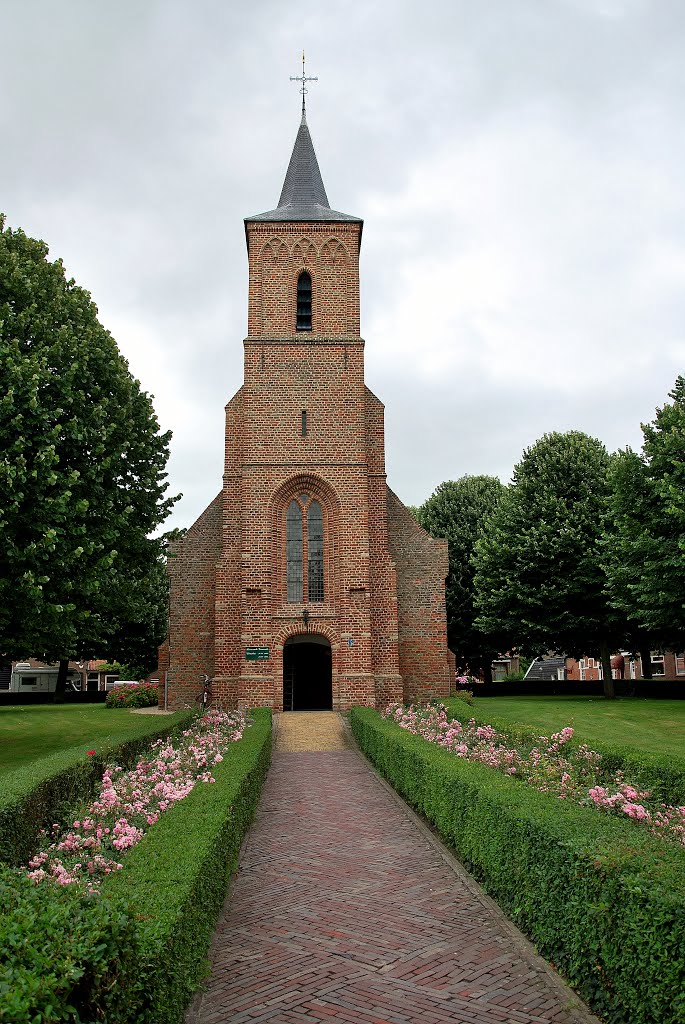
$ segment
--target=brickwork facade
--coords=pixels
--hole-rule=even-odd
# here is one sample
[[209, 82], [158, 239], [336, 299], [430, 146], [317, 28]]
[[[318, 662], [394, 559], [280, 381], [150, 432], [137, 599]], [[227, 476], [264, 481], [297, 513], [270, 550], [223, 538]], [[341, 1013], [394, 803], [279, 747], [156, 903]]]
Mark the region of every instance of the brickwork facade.
[[[362, 222], [352, 218], [317, 220], [319, 206], [311, 219], [247, 219], [246, 230], [249, 265], [248, 335], [244, 341], [244, 385], [227, 405], [223, 490], [172, 552], [168, 687], [170, 705], [186, 702], [198, 691], [200, 672], [214, 676], [214, 694], [227, 702], [284, 708], [283, 646], [311, 639], [330, 646], [332, 708], [343, 710], [357, 704], [374, 705], [397, 699], [446, 695], [449, 691], [449, 665], [446, 638], [444, 581], [447, 573], [446, 542], [431, 540], [387, 487], [385, 475], [383, 405], [364, 385], [364, 345], [359, 326], [359, 256]], [[304, 270], [311, 279], [310, 330], [297, 330], [298, 279]], [[324, 526], [315, 592], [311, 577], [316, 540], [305, 511], [317, 501]], [[293, 501], [302, 514], [300, 555], [289, 555], [287, 518]], [[293, 598], [287, 583], [297, 556], [302, 558], [301, 599]], [[247, 648], [268, 649], [268, 658], [248, 661]]]

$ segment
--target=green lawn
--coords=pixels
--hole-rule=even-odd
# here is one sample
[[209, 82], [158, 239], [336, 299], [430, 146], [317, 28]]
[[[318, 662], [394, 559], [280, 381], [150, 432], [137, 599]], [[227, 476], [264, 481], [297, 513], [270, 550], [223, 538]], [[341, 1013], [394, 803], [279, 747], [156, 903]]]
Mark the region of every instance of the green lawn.
[[12, 770], [62, 750], [82, 745], [85, 751], [125, 740], [132, 736], [140, 736], [159, 728], [161, 722], [173, 723], [177, 716], [141, 715], [122, 710], [111, 710], [100, 704], [84, 705], [58, 705], [6, 706], [0, 708], [0, 772]]
[[629, 745], [642, 750], [685, 757], [685, 701], [649, 700], [629, 698], [612, 700], [578, 696], [520, 697], [476, 698], [474, 708], [479, 718], [493, 718], [540, 728], [541, 732], [547, 735], [569, 725], [575, 729], [575, 738], [581, 741], [602, 741], [612, 744]]

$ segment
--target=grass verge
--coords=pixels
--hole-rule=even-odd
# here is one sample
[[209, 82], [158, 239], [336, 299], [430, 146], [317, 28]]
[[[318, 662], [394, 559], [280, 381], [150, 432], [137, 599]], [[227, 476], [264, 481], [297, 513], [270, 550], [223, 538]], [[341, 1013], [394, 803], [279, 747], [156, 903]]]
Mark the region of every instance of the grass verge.
[[406, 801], [425, 816], [499, 904], [600, 1015], [615, 1024], [683, 1024], [685, 1020], [685, 853], [639, 831], [634, 825], [546, 796], [482, 765], [466, 762], [387, 722], [371, 709], [355, 708], [351, 715], [352, 730], [363, 752]]
[[135, 736], [140, 734], [141, 720], [144, 716], [112, 711], [103, 704], [80, 705], [21, 705], [0, 707], [0, 777], [25, 765], [61, 751], [81, 746], [83, 752], [103, 746], [110, 748], [128, 735]]
[[635, 748], [648, 753], [653, 751], [685, 758], [685, 700], [666, 700], [631, 698], [606, 699], [602, 697], [574, 696], [524, 696], [476, 698], [475, 707], [478, 715], [512, 723], [524, 723], [548, 734], [568, 725], [573, 726], [580, 741], [591, 745], [596, 742]]

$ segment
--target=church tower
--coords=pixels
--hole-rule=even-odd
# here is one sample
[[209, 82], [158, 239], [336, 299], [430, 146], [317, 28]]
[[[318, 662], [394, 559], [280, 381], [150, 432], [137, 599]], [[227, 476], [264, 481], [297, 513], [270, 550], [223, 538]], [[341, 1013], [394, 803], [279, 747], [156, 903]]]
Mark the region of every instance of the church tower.
[[438, 698], [449, 693], [450, 658], [446, 643], [444, 579], [447, 573], [447, 543], [429, 538], [389, 488], [385, 477], [383, 405], [364, 384], [364, 342], [360, 334], [359, 259], [363, 220], [330, 208], [307, 123], [303, 99], [302, 116], [277, 208], [245, 219], [249, 271], [248, 334], [244, 341], [244, 384], [226, 407], [225, 465], [222, 491], [174, 549], [169, 560], [171, 587], [167, 688], [171, 705], [188, 701], [198, 691], [200, 672], [213, 676], [213, 695], [229, 704], [267, 705], [277, 709], [346, 709], [356, 704], [381, 705], [393, 700]]

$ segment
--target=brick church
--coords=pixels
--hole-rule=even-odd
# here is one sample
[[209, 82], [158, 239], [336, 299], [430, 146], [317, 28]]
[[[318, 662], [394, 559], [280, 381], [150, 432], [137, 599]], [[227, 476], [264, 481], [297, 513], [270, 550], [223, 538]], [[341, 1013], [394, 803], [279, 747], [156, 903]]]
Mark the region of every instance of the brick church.
[[279, 709], [347, 709], [354, 705], [446, 696], [453, 667], [447, 647], [444, 582], [447, 572], [447, 542], [430, 538], [387, 485], [384, 460], [384, 406], [364, 384], [364, 341], [360, 335], [359, 262], [363, 220], [330, 208], [306, 119], [303, 96], [302, 117], [277, 208], [245, 219], [249, 271], [248, 334], [244, 341], [244, 384], [226, 406], [224, 485], [209, 506], [169, 554], [170, 598], [169, 637], [164, 649], [169, 705], [191, 701], [200, 689], [200, 672], [213, 677], [213, 696], [230, 704], [264, 705]]

